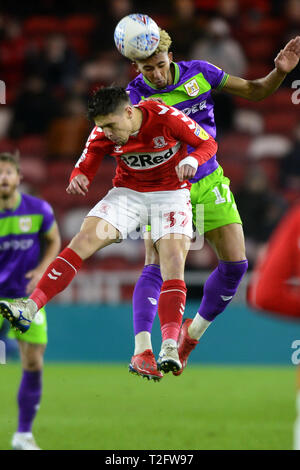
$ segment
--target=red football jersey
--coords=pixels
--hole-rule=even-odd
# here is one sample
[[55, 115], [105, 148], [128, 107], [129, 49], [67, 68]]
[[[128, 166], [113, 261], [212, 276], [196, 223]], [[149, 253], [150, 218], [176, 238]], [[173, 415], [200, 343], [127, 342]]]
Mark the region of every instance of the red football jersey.
[[85, 174], [91, 183], [104, 156], [109, 155], [117, 159], [116, 173], [112, 183], [116, 187], [126, 187], [140, 192], [174, 190], [182, 188], [190, 188], [191, 184], [187, 181], [179, 182], [175, 168], [181, 160], [187, 156], [187, 144], [196, 149], [188, 155], [195, 157], [199, 166], [214, 156], [217, 150], [217, 144], [211, 136], [194, 121], [178, 110], [172, 107], [164, 105], [154, 101], [146, 101], [136, 106], [143, 112], [143, 119], [141, 127], [136, 135], [132, 135], [124, 146], [118, 146], [107, 138], [99, 127], [95, 127], [89, 137], [82, 155], [79, 159], [71, 175], [70, 180], [79, 174]]

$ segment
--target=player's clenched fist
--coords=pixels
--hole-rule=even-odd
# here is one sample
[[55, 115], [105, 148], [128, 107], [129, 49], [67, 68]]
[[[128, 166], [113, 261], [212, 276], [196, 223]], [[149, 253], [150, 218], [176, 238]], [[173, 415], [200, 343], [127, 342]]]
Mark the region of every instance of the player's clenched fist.
[[87, 194], [88, 190], [89, 181], [87, 177], [85, 175], [81, 174], [76, 176], [71, 180], [70, 185], [66, 188], [66, 192], [69, 194], [80, 194], [84, 196]]
[[178, 164], [175, 168], [179, 181], [184, 181], [188, 179], [190, 179], [194, 177], [196, 173], [196, 169], [190, 165], [188, 164], [184, 164], [180, 168]]

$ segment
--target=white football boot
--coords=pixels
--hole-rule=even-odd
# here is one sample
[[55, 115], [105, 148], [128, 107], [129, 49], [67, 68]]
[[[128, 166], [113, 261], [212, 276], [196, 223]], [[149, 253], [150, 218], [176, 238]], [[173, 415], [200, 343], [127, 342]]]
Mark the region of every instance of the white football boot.
[[36, 303], [31, 299], [26, 300], [16, 300], [12, 302], [4, 301], [0, 301], [0, 314], [10, 322], [12, 327], [18, 330], [22, 333], [24, 333], [29, 329], [30, 325], [36, 314], [38, 309]]
[[158, 358], [157, 362], [157, 366], [158, 370], [161, 370], [166, 373], [170, 371], [175, 372], [179, 371], [182, 367], [179, 357], [178, 353], [178, 349], [175, 345], [168, 343], [168, 340], [163, 342]]
[[13, 436], [12, 443], [11, 443], [13, 450], [41, 450], [36, 443], [32, 433], [30, 432], [16, 432]]

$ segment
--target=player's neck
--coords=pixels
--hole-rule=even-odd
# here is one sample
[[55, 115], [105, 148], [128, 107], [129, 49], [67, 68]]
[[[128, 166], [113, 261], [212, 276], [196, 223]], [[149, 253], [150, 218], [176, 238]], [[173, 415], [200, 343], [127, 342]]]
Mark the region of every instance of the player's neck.
[[137, 133], [140, 129], [142, 124], [143, 118], [143, 114], [141, 110], [135, 107], [133, 109], [132, 132], [131, 135]]
[[0, 197], [0, 209], [1, 211], [8, 210], [12, 210], [16, 208], [20, 199], [20, 195], [19, 191], [16, 190], [12, 195], [6, 198]]
[[174, 84], [175, 74], [175, 68], [173, 62], [171, 62], [168, 76], [168, 86], [169, 86]]

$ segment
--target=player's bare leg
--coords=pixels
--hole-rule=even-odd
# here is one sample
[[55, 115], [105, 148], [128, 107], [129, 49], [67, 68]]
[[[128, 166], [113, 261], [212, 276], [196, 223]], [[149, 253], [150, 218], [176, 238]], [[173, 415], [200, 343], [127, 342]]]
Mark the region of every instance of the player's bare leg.
[[239, 284], [243, 276], [247, 269], [248, 264], [246, 259], [244, 238], [242, 226], [239, 224], [230, 224], [210, 231], [205, 234], [205, 237], [214, 250], [219, 260], [218, 266], [209, 277], [206, 282], [204, 288], [204, 295], [198, 311], [193, 320], [188, 318], [183, 325], [179, 337], [178, 349], [182, 367], [180, 371], [173, 374], [180, 375], [186, 365], [189, 356], [191, 352], [197, 345], [199, 340], [213, 320], [225, 309], [236, 293]]
[[23, 373], [18, 393], [18, 406], [19, 410], [17, 431], [14, 435], [12, 441], [12, 448], [15, 450], [40, 450], [34, 439], [32, 432], [32, 425], [38, 409], [42, 392], [42, 381], [43, 359], [46, 345], [42, 344], [34, 344], [23, 341], [19, 341], [20, 354]]

